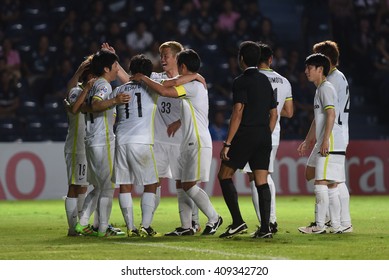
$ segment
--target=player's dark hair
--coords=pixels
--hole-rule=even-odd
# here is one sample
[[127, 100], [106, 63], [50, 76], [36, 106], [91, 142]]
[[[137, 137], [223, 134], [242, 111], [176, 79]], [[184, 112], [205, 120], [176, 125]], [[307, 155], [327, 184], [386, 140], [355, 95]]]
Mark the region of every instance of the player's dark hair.
[[327, 56], [330, 60], [332, 65], [333, 65], [337, 66], [339, 61], [339, 51], [338, 44], [335, 42], [330, 40], [326, 40], [316, 44], [313, 47], [313, 52], [316, 53], [321, 53]]
[[183, 64], [185, 64], [187, 68], [190, 72], [198, 72], [200, 68], [201, 62], [201, 60], [199, 56], [194, 50], [190, 49], [185, 49], [177, 54], [177, 65], [180, 66]]
[[326, 77], [328, 75], [330, 68], [330, 62], [328, 58], [328, 57], [323, 54], [319, 53], [314, 53], [316, 54], [312, 54], [306, 58], [305, 63], [305, 65], [311, 65], [317, 67], [323, 67], [323, 73]]
[[130, 61], [129, 72], [132, 74], [130, 75], [134, 75], [137, 73], [141, 73], [149, 77], [150, 77], [151, 74], [153, 69], [153, 65], [150, 59], [148, 59], [145, 55], [141, 54], [140, 54], [132, 57]]
[[111, 70], [114, 63], [119, 60], [118, 56], [114, 53], [110, 51], [103, 49], [94, 54], [94, 55], [90, 65], [90, 68], [93, 74], [99, 77], [100, 76], [105, 73], [104, 72], [104, 68], [108, 68]]
[[260, 58], [259, 63], [268, 63], [269, 59], [273, 56], [273, 52], [272, 48], [268, 45], [264, 43], [259, 42], [258, 44], [260, 48]]
[[261, 53], [261, 50], [258, 44], [252, 41], [245, 41], [240, 44], [239, 48], [238, 57], [239, 61], [242, 57], [244, 62], [248, 67], [258, 66], [259, 62]]

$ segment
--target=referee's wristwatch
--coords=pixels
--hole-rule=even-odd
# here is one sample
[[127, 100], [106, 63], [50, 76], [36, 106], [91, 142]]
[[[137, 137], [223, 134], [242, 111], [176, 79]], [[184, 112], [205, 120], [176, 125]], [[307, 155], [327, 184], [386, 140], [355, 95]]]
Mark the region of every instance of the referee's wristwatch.
[[227, 143], [226, 141], [223, 141], [223, 147], [227, 147], [227, 148], [231, 147], [231, 143]]

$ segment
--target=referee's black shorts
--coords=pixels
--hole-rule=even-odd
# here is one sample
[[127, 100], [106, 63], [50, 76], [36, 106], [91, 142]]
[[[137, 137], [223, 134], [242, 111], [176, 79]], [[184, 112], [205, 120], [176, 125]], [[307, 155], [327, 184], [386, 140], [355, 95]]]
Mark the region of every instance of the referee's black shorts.
[[251, 170], [268, 170], [271, 151], [272, 149], [271, 132], [269, 127], [239, 127], [239, 128], [233, 139], [228, 153], [229, 161], [222, 161], [226, 165], [236, 169], [243, 169], [247, 162], [249, 163]]

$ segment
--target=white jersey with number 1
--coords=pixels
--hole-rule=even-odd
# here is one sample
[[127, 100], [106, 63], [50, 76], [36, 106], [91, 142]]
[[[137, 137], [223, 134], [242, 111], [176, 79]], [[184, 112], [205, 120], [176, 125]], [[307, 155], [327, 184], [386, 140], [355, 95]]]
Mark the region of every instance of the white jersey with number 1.
[[119, 145], [130, 143], [147, 144], [154, 144], [154, 120], [156, 109], [156, 100], [158, 95], [147, 89], [146, 87], [139, 83], [129, 82], [115, 89], [111, 98], [116, 96], [121, 93], [124, 93], [130, 95], [130, 99], [129, 103], [117, 106], [117, 114], [116, 143]]
[[[113, 132], [114, 114], [114, 108], [110, 108], [102, 112], [88, 113], [86, 115], [86, 133], [85, 144], [88, 146], [106, 146], [106, 144], [115, 140], [115, 136]], [[110, 95], [112, 92], [112, 88], [109, 82], [103, 78], [98, 78], [95, 82], [92, 88], [88, 93], [87, 101], [90, 105], [94, 99], [105, 100], [109, 99]]]

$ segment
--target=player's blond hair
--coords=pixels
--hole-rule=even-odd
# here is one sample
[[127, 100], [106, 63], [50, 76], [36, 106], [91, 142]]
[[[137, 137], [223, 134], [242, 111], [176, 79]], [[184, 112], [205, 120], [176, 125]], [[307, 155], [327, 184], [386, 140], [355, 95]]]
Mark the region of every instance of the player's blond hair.
[[315, 44], [313, 47], [313, 52], [316, 53], [321, 53], [328, 57], [329, 58], [332, 65], [338, 66], [339, 60], [339, 48], [337, 43], [333, 41], [329, 40], [327, 40]]
[[178, 42], [174, 41], [169, 41], [162, 43], [159, 48], [159, 52], [161, 53], [163, 49], [168, 48], [170, 48], [174, 56], [176, 56], [180, 51], [184, 50], [184, 48], [182, 44]]

